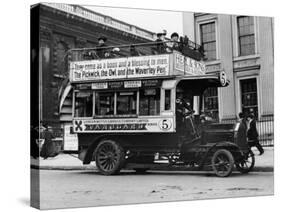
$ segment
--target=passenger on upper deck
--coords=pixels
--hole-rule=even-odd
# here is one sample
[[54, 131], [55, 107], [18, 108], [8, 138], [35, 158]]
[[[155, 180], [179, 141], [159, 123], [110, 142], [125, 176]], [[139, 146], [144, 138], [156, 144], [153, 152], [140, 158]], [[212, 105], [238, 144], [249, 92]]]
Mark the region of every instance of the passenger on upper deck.
[[175, 32], [171, 34], [171, 42], [170, 42], [167, 44], [172, 52], [173, 49], [174, 50], [181, 52], [182, 49], [179, 41], [179, 37], [178, 33]]
[[163, 32], [155, 34], [157, 35], [157, 39], [155, 40], [156, 44], [156, 48], [154, 49], [153, 49], [154, 54], [161, 54], [166, 52], [167, 47], [165, 41], [164, 43], [165, 39], [166, 31], [164, 30]]
[[108, 49], [106, 49], [107, 45], [106, 44], [107, 38], [103, 36], [100, 36], [98, 39], [98, 44], [96, 48], [96, 53], [99, 58], [105, 58], [109, 57], [110, 53], [109, 55]]
[[119, 53], [120, 49], [116, 47], [117, 48], [109, 48], [106, 44], [107, 38], [103, 36], [100, 36], [98, 39], [98, 44], [94, 50], [86, 52], [87, 53], [83, 55], [84, 57], [84, 59], [96, 59], [105, 58], [116, 57]]
[[130, 48], [130, 55], [133, 56], [140, 56], [141, 55], [134, 45], [131, 45]]

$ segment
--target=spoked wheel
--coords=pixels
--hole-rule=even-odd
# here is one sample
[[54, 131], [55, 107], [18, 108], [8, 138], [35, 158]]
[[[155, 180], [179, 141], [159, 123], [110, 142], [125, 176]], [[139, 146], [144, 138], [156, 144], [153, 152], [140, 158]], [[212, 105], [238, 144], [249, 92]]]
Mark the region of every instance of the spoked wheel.
[[117, 142], [110, 140], [104, 140], [97, 146], [95, 156], [96, 165], [98, 169], [102, 174], [107, 175], [113, 175], [118, 173], [122, 167], [124, 163], [125, 158], [125, 154], [123, 149]]
[[242, 160], [237, 163], [236, 164], [236, 168], [239, 172], [243, 173], [247, 173], [251, 171], [253, 168], [255, 164], [255, 160], [254, 153], [250, 150], [248, 153], [243, 156]]
[[224, 149], [218, 149], [214, 154], [211, 161], [212, 163], [212, 168], [216, 175], [220, 177], [225, 177], [229, 176], [232, 172], [234, 165], [234, 160], [232, 154], [228, 150]]

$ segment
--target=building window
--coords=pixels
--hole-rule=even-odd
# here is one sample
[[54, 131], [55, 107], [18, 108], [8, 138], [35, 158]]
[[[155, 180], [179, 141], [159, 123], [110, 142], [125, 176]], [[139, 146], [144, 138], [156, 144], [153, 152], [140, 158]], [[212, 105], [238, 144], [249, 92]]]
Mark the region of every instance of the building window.
[[239, 56], [242, 56], [255, 54], [255, 44], [254, 25], [254, 17], [246, 16], [241, 16], [237, 18], [238, 27], [238, 31], [239, 49]]
[[258, 117], [258, 109], [257, 90], [257, 85], [256, 78], [254, 78], [250, 79], [240, 80], [241, 92], [241, 101], [242, 111], [244, 114], [248, 114], [253, 112], [255, 115], [255, 117]]
[[218, 89], [216, 88], [209, 88], [205, 90], [204, 95], [204, 112], [205, 112], [207, 116], [209, 116], [214, 119], [217, 120], [218, 120], [219, 116], [218, 115]]
[[217, 59], [216, 54], [216, 35], [215, 22], [210, 22], [212, 23], [201, 24], [200, 27], [201, 45], [203, 46], [207, 60], [215, 60]]

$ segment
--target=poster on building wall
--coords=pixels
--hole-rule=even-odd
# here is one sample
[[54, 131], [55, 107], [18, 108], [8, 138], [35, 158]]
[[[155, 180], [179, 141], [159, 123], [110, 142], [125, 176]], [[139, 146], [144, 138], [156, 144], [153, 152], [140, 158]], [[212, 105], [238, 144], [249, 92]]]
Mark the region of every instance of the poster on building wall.
[[68, 125], [64, 125], [64, 151], [78, 151], [78, 138], [76, 133], [74, 133], [72, 124], [66, 124]]
[[124, 58], [117, 58], [97, 60], [77, 61], [70, 63], [70, 80], [74, 82], [79, 81], [101, 80], [110, 79], [140, 78], [147, 77], [161, 76], [165, 76], [169, 74], [169, 54], [163, 55], [154, 55], [134, 57]]
[[135, 118], [105, 119], [99, 119], [89, 120], [77, 119], [73, 121], [74, 132], [79, 133], [83, 132], [84, 133], [90, 133], [94, 132], [98, 133], [111, 132], [159, 132], [163, 133], [168, 132], [173, 132], [174, 128], [173, 117], [160, 118], [156, 117], [157, 118], [141, 118], [133, 119]]

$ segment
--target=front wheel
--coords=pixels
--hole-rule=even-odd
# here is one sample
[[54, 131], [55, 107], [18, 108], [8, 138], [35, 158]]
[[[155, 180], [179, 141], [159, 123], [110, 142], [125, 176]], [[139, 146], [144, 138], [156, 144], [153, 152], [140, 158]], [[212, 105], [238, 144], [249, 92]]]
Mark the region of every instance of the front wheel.
[[253, 168], [255, 164], [255, 159], [254, 154], [251, 150], [246, 154], [245, 154], [241, 160], [242, 161], [237, 162], [236, 164], [236, 168], [239, 172], [243, 173], [247, 173], [251, 171], [252, 171]]
[[117, 142], [110, 140], [105, 140], [101, 142], [100, 142], [97, 147], [96, 149], [95, 156], [96, 165], [99, 171], [104, 175], [113, 175], [119, 173], [119, 172], [123, 165], [125, 160], [125, 156], [124, 149]]
[[234, 160], [232, 155], [231, 152], [225, 149], [220, 149], [216, 151], [212, 157], [211, 161], [212, 163], [212, 168], [216, 175], [220, 177], [225, 177], [229, 176], [232, 172], [234, 165]]

